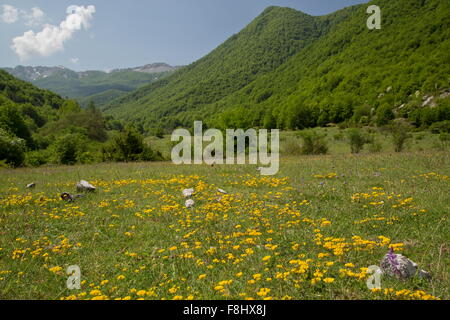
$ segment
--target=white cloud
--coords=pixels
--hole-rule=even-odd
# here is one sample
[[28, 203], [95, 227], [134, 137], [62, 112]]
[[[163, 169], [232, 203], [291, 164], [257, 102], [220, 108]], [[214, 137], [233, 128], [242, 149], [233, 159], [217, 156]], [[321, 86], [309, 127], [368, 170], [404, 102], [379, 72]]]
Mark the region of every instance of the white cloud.
[[1, 18], [4, 22], [9, 24], [12, 23], [16, 22], [18, 19], [18, 10], [14, 7], [10, 5], [3, 5], [2, 7], [3, 11], [1, 15]]
[[86, 7], [82, 6], [68, 6], [66, 19], [57, 26], [49, 24], [45, 24], [40, 32], [35, 33], [34, 31], [30, 30], [26, 32], [22, 35], [13, 39], [12, 49], [14, 50], [21, 60], [28, 60], [32, 55], [37, 55], [46, 57], [63, 50], [65, 42], [71, 38], [75, 32], [81, 30], [82, 28], [86, 30], [90, 27], [90, 23], [96, 10], [94, 5], [90, 5]]
[[23, 15], [25, 19], [26, 20], [25, 25], [30, 26], [37, 26], [41, 25], [45, 16], [44, 12], [39, 8], [37, 7], [33, 7], [35, 8], [32, 8], [30, 13], [28, 13], [24, 12]]
[[71, 58], [70, 61], [72, 64], [77, 64], [79, 62], [79, 58]]

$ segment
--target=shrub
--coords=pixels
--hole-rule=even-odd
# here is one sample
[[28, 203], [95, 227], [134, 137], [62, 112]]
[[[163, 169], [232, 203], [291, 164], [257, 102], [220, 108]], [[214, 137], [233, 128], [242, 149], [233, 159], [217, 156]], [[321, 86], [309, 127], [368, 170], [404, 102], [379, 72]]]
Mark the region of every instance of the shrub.
[[129, 127], [124, 132], [116, 134], [111, 140], [102, 150], [103, 160], [124, 162], [135, 161], [146, 161], [161, 160], [163, 156], [158, 152], [154, 152], [149, 146], [145, 145], [142, 135], [133, 127]]
[[392, 111], [391, 107], [388, 105], [383, 105], [379, 107], [376, 112], [376, 125], [380, 127], [388, 124], [391, 119], [392, 121], [395, 117], [394, 113]]
[[410, 126], [406, 124], [402, 123], [396, 123], [390, 127], [392, 137], [392, 141], [394, 145], [394, 148], [395, 152], [400, 152], [404, 149], [405, 143], [409, 138], [411, 138], [410, 130]]
[[338, 141], [342, 141], [344, 138], [344, 136], [342, 132], [339, 132], [333, 135], [334, 140]]
[[382, 151], [383, 147], [381, 143], [381, 142], [378, 141], [378, 139], [376, 139], [374, 135], [371, 135], [369, 139], [368, 145], [368, 149], [370, 153], [376, 153]]
[[158, 127], [154, 130], [154, 134], [157, 138], [161, 139], [164, 138], [164, 129], [160, 126]]
[[299, 142], [296, 138], [289, 138], [284, 141], [282, 151], [284, 155], [298, 155], [302, 154], [302, 150], [301, 146]]
[[37, 167], [48, 163], [49, 161], [49, 157], [50, 155], [48, 150], [38, 150], [34, 151], [26, 152], [25, 157], [25, 162], [26, 166]]
[[439, 140], [442, 151], [443, 150], [447, 149], [448, 145], [450, 141], [450, 135], [449, 133], [441, 132], [439, 136]]
[[67, 134], [57, 138], [53, 146], [53, 149], [56, 162], [60, 164], [72, 165], [78, 162], [78, 156], [84, 152], [86, 148], [86, 138], [79, 134]]
[[368, 140], [363, 134], [360, 129], [354, 128], [348, 130], [347, 135], [351, 149], [352, 154], [353, 153], [358, 153], [362, 151], [364, 146], [367, 142], [370, 142]]
[[303, 140], [303, 144], [301, 148], [301, 153], [307, 155], [311, 155], [326, 154], [328, 151], [327, 142], [326, 144], [325, 136], [321, 135], [320, 135], [316, 132], [312, 130], [308, 130], [301, 133], [301, 136]]
[[430, 128], [429, 128], [432, 133], [438, 134], [443, 132], [444, 133], [450, 133], [450, 121], [448, 120], [444, 121], [437, 122], [431, 125]]

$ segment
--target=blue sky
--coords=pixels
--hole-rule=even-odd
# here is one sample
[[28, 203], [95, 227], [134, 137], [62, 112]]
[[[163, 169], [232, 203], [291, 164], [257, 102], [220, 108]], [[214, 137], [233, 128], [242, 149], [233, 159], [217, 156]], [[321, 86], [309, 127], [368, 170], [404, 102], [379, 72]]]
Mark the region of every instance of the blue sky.
[[353, 4], [366, 3], [366, 0], [171, 0], [40, 0], [0, 0], [0, 67], [10, 67], [18, 65], [63, 65], [75, 70], [104, 70], [117, 68], [138, 66], [154, 62], [166, 62], [172, 65], [183, 65], [188, 64], [204, 56], [231, 36], [242, 29], [270, 5], [290, 7], [314, 15], [323, 15]]

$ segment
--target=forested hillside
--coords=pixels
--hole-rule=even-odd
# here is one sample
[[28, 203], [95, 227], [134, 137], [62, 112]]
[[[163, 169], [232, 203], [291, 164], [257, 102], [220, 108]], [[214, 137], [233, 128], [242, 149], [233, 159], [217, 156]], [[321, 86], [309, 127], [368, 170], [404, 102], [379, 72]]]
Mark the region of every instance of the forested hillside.
[[[270, 127], [288, 128], [292, 129], [325, 125], [330, 122], [339, 123], [351, 119], [355, 122], [366, 121], [387, 109], [400, 116], [409, 117], [419, 125], [421, 115], [430, 113], [430, 108], [423, 108], [423, 98], [427, 95], [441, 96], [444, 91], [450, 87], [450, 9], [447, 1], [439, 0], [416, 1], [412, 0], [377, 1], [382, 10], [383, 17], [381, 30], [368, 30], [365, 24], [367, 5], [360, 6], [349, 19], [342, 22], [305, 50], [300, 52], [277, 70], [261, 77], [235, 94], [227, 97], [210, 108], [216, 111], [230, 110], [214, 119], [227, 125], [248, 126], [265, 124]], [[435, 114], [431, 122], [450, 119], [448, 100], [437, 102], [438, 106], [431, 112]], [[265, 91], [267, 99], [262, 102], [256, 98]]]
[[[105, 110], [109, 113], [144, 123], [145, 127], [151, 128], [159, 123], [169, 130], [179, 125], [190, 126], [194, 119], [202, 119], [212, 126], [227, 127], [239, 127], [262, 126], [294, 129], [347, 121], [369, 123], [388, 114], [387, 119], [394, 116], [409, 118], [416, 126], [449, 119], [448, 100], [438, 99], [447, 96], [445, 92], [449, 87], [450, 61], [450, 7], [447, 0], [383, 0], [375, 2], [382, 10], [382, 30], [368, 30], [365, 23], [368, 17], [366, 4], [343, 9], [333, 14], [321, 17], [312, 17], [291, 9], [270, 7], [241, 32], [229, 39], [210, 54], [162, 81], [155, 82], [109, 104]], [[433, 106], [423, 105], [423, 98], [428, 99], [428, 95], [435, 96]]]
[[[103, 142], [107, 140], [106, 123], [101, 113], [93, 107], [86, 111], [82, 110], [77, 102], [65, 99], [47, 90], [40, 89], [29, 83], [15, 78], [6, 72], [1, 70], [0, 72], [0, 160], [10, 165], [17, 166], [22, 165], [25, 160], [25, 155], [28, 151], [30, 165], [38, 165], [52, 161], [59, 162], [58, 156], [64, 156], [66, 151], [76, 153], [75, 144], [83, 143], [85, 147], [91, 142]], [[59, 147], [61, 152], [56, 152]], [[48, 152], [42, 152], [48, 148]], [[88, 153], [83, 156], [89, 157]]]
[[205, 57], [188, 66], [183, 68], [171, 76], [163, 80], [142, 88], [116, 101], [106, 108], [108, 112], [122, 118], [138, 119], [151, 127], [155, 121], [163, 119], [168, 125], [173, 127], [193, 120], [192, 113], [187, 118], [175, 116], [187, 111], [194, 112], [199, 108], [217, 101], [241, 89], [259, 77], [275, 69], [300, 50], [309, 45], [321, 35], [322, 27], [315, 18], [292, 9], [288, 8], [269, 7], [257, 18], [239, 33], [233, 36]]
[[29, 83], [18, 79], [4, 71], [0, 70], [0, 167], [7, 166], [37, 166], [45, 164], [69, 164], [108, 161], [156, 160], [161, 159], [160, 155], [143, 142], [143, 137], [135, 126], [115, 120], [111, 117], [104, 117], [92, 102], [85, 110], [74, 100], [65, 99], [47, 90], [40, 89]]

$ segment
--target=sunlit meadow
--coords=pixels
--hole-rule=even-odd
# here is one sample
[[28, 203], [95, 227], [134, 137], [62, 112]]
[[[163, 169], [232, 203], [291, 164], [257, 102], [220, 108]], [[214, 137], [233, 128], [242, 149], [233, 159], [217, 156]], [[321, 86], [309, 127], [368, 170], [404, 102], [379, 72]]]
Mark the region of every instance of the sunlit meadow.
[[[449, 299], [449, 235], [448, 228], [450, 164], [447, 151], [396, 153], [377, 154], [287, 157], [282, 158], [280, 172], [274, 177], [261, 177], [254, 166], [177, 166], [167, 163], [107, 164], [0, 171], [0, 299], [345, 299]], [[432, 274], [432, 280], [414, 278], [406, 281], [382, 278], [382, 290], [369, 290], [366, 285], [368, 267], [379, 263], [390, 247], [407, 256]], [[60, 200], [61, 192], [76, 193], [75, 184], [81, 179], [86, 179], [97, 187], [97, 191], [71, 203]], [[68, 290], [66, 268], [77, 264], [81, 270], [81, 290]], [[194, 208], [186, 208], [182, 190], [194, 187]], [[24, 188], [30, 182], [38, 183], [34, 189]], [[224, 189], [228, 194], [217, 192], [218, 188]]]

